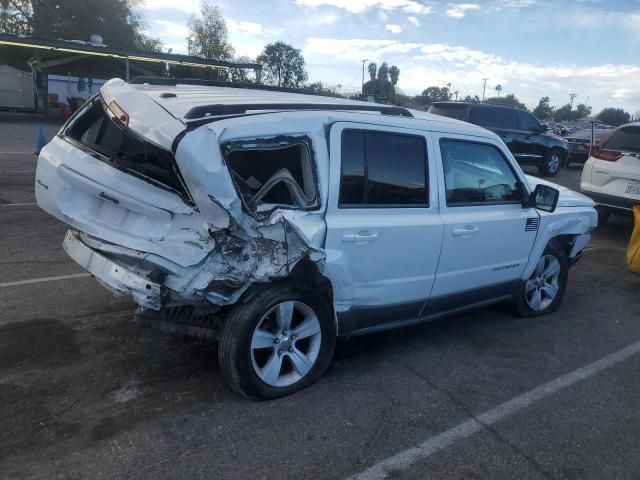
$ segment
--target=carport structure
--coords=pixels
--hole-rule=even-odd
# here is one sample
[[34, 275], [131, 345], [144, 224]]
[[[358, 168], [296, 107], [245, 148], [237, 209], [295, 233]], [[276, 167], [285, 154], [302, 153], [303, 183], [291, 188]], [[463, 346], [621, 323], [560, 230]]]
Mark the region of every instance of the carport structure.
[[[218, 79], [221, 70], [253, 70], [259, 82], [262, 65], [255, 63], [244, 63], [187, 55], [117, 48], [101, 44], [72, 40], [53, 40], [7, 34], [0, 34], [0, 46], [4, 46], [32, 50], [33, 54], [28, 63], [33, 74], [34, 84], [41, 100], [42, 110], [46, 115], [48, 90], [46, 77], [51, 73], [66, 74], [70, 71], [81, 72], [82, 76], [97, 78], [121, 77], [128, 81], [135, 75], [158, 76], [166, 76], [173, 67], [179, 77], [200, 76]], [[200, 73], [195, 75], [191, 73], [192, 69], [200, 69]]]

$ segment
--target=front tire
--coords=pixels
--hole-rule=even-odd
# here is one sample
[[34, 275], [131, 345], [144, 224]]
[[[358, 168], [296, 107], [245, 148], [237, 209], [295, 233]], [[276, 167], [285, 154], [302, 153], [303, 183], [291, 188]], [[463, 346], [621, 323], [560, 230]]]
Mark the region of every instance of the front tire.
[[258, 292], [247, 300], [236, 305], [226, 319], [218, 350], [219, 361], [224, 378], [231, 387], [245, 397], [258, 400], [274, 399], [291, 394], [308, 386], [320, 378], [328, 368], [335, 348], [336, 332], [331, 310], [325, 299], [310, 289], [288, 283], [263, 285]]
[[545, 164], [539, 167], [539, 172], [541, 176], [546, 177], [553, 177], [557, 175], [563, 162], [563, 154], [559, 149], [555, 148], [549, 152], [545, 158]]
[[554, 312], [561, 303], [568, 279], [568, 262], [564, 251], [550, 244], [543, 253], [530, 277], [522, 285], [514, 301], [514, 311], [516, 315], [523, 317], [531, 317], [544, 315]]

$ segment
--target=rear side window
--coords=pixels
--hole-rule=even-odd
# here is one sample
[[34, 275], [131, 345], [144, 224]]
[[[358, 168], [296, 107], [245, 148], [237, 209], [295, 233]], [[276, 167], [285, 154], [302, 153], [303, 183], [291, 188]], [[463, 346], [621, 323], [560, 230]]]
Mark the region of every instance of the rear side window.
[[603, 149], [624, 152], [640, 152], [640, 126], [626, 126], [628, 127], [623, 127], [614, 132], [610, 138], [603, 144]]
[[429, 109], [429, 113], [448, 117], [464, 121], [468, 121], [469, 106], [465, 104], [447, 104], [445, 105], [434, 105]]
[[378, 207], [428, 206], [426, 142], [424, 138], [419, 136], [380, 132], [353, 130], [345, 130], [342, 135], [342, 156], [339, 206], [348, 208], [364, 207], [362, 206]]
[[536, 118], [531, 114], [527, 112], [523, 111], [518, 111], [517, 113], [519, 122], [520, 130], [529, 132], [536, 131], [540, 131], [540, 124]]
[[171, 153], [142, 139], [109, 117], [106, 112], [101, 101], [96, 98], [91, 106], [74, 121], [65, 131], [65, 135], [79, 143], [92, 152], [99, 154], [94, 156], [109, 163], [113, 167], [140, 178], [164, 189], [172, 191], [178, 194], [189, 204], [193, 204]]
[[513, 203], [520, 203], [519, 192], [519, 186], [516, 176], [503, 155], [495, 146], [477, 142], [442, 139], [440, 143], [445, 179], [447, 206], [462, 206]]
[[486, 127], [508, 129], [514, 130], [518, 129], [517, 110], [506, 108], [493, 107], [471, 106], [469, 117], [469, 122]]
[[307, 137], [283, 137], [278, 139], [258, 139], [224, 144], [222, 149], [236, 188], [248, 209], [255, 212], [268, 211], [278, 207], [286, 208], [309, 209], [317, 207], [317, 198], [314, 167], [312, 156], [311, 140]]

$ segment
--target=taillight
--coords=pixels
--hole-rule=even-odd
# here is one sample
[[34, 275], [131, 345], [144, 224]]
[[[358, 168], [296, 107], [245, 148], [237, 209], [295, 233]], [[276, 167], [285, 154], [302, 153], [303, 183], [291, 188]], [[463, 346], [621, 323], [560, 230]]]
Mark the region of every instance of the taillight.
[[611, 162], [615, 162], [623, 156], [623, 154], [616, 152], [606, 151], [602, 149], [599, 145], [594, 145], [591, 149], [591, 156], [597, 159]]
[[122, 122], [127, 127], [129, 122], [129, 117], [127, 113], [113, 100], [109, 103], [108, 108], [115, 118]]

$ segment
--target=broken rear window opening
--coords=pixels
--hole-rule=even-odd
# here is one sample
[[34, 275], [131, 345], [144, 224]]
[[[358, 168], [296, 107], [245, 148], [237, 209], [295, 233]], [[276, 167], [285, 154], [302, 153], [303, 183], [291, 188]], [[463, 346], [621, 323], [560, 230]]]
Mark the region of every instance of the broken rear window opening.
[[158, 187], [178, 193], [187, 204], [194, 205], [178, 169], [173, 154], [142, 139], [110, 117], [106, 112], [103, 102], [99, 99], [95, 99], [92, 104], [71, 123], [64, 132], [65, 136], [74, 140], [98, 155], [93, 155], [99, 159], [105, 161], [120, 170], [149, 182]]
[[255, 212], [263, 212], [279, 207], [309, 210], [317, 207], [317, 199], [314, 167], [309, 138], [299, 137], [280, 141], [275, 139], [237, 142], [224, 145], [223, 152], [236, 188], [248, 210]]

